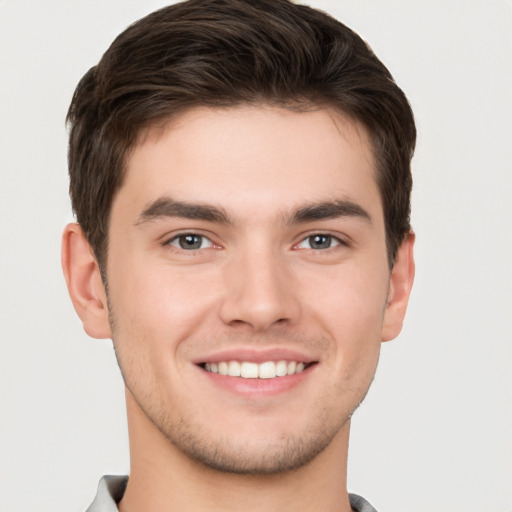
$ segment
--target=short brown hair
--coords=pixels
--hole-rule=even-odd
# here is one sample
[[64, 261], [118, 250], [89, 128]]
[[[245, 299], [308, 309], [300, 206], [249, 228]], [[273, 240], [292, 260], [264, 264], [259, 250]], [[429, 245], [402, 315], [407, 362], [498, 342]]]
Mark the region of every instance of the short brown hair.
[[410, 231], [410, 195], [412, 183], [410, 164], [415, 145], [416, 131], [412, 111], [404, 94], [394, 81], [390, 73], [361, 38], [349, 28], [323, 12], [285, 0], [190, 0], [158, 10], [133, 24], [117, 37], [97, 65], [87, 72], [76, 88], [67, 117], [70, 128], [69, 153], [70, 192], [73, 209], [101, 267], [107, 256], [109, 218], [113, 197], [122, 185], [125, 162], [142, 129], [195, 106], [229, 107], [244, 104], [270, 104], [303, 110], [316, 106], [335, 108], [361, 123], [367, 129], [372, 141], [377, 168], [377, 180], [383, 204], [389, 263], [393, 264], [398, 247]]

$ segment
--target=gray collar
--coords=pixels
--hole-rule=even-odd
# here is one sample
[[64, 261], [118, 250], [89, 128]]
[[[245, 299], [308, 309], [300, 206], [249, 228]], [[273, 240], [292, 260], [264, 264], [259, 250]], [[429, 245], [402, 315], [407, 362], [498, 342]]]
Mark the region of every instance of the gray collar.
[[119, 476], [107, 475], [102, 477], [99, 483], [96, 496], [93, 502], [89, 507], [86, 512], [118, 512], [117, 504], [121, 499], [125, 491], [128, 480], [128, 476]]
[[[117, 504], [121, 499], [125, 491], [128, 480], [128, 476], [119, 476], [107, 475], [102, 477], [99, 483], [96, 497], [86, 512], [118, 512]], [[377, 512], [372, 505], [367, 502], [364, 498], [354, 494], [349, 494], [350, 504], [354, 512]]]

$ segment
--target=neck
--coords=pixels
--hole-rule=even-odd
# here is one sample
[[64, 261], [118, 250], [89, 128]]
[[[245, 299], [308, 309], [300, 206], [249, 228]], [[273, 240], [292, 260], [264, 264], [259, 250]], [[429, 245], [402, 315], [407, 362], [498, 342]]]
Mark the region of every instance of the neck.
[[235, 511], [254, 512], [264, 510], [268, 512], [347, 512], [351, 510], [346, 489], [346, 469], [348, 445], [349, 423], [338, 433], [328, 447], [309, 463], [295, 470], [271, 475], [241, 475], [216, 471], [191, 459], [173, 446], [147, 418], [133, 401], [129, 399], [127, 408], [130, 440], [131, 468], [129, 480], [125, 494], [119, 505], [120, 512], [194, 512], [217, 511], [228, 512]]

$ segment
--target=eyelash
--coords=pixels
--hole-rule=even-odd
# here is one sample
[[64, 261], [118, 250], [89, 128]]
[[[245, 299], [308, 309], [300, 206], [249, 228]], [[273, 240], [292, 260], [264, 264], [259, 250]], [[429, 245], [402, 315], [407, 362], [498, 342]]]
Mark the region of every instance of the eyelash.
[[[214, 248], [218, 248], [211, 239], [204, 235], [192, 232], [185, 232], [176, 235], [166, 241], [163, 245], [172, 247], [175, 249], [187, 252], [193, 252], [205, 249]], [[311, 234], [303, 238], [294, 248], [304, 249], [316, 251], [324, 251], [339, 246], [348, 246], [347, 242], [340, 238], [330, 234], [321, 232]], [[321, 238], [325, 239], [323, 243], [327, 245], [326, 247], [321, 247], [315, 248], [310, 246], [315, 238]], [[188, 244], [187, 238], [191, 240], [189, 245], [194, 245], [193, 239], [201, 246], [198, 247], [185, 247], [181, 244], [184, 243]], [[309, 242], [309, 247], [300, 247], [300, 245]], [[208, 247], [201, 247], [204, 241], [208, 242]], [[179, 246], [173, 244], [175, 241]]]

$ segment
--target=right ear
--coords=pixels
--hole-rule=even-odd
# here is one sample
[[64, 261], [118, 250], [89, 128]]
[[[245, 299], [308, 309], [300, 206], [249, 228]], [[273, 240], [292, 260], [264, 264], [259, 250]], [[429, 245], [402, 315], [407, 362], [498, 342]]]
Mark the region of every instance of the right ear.
[[75, 309], [83, 324], [84, 329], [89, 336], [96, 338], [112, 338], [108, 315], [107, 299], [98, 264], [80, 226], [76, 223], [71, 223], [66, 226], [63, 233], [61, 258], [62, 266], [70, 297]]

